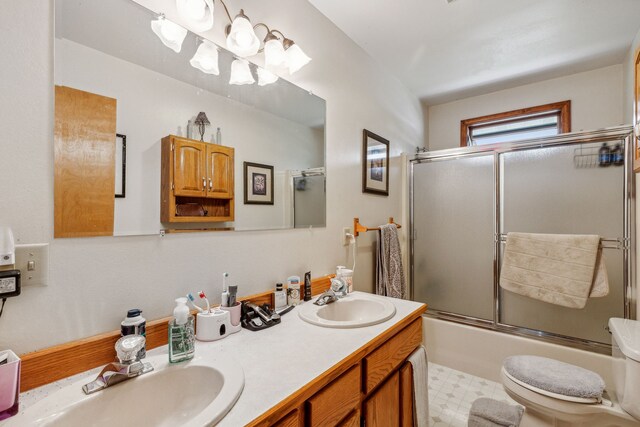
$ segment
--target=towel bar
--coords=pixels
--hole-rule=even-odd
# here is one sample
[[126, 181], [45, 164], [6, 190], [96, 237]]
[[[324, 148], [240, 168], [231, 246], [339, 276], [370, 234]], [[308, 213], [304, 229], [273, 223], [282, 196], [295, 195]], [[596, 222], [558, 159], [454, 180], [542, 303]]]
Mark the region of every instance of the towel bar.
[[[600, 243], [600, 248], [605, 249], [614, 249], [629, 250], [629, 239], [621, 238], [601, 238]], [[495, 237], [496, 241], [499, 241], [503, 243], [507, 241], [507, 234], [496, 234]]]
[[[380, 230], [380, 227], [366, 227], [361, 224], [360, 225], [359, 218], [355, 217], [354, 220], [354, 229], [353, 227], [355, 237], [359, 236], [359, 233], [364, 232]], [[401, 228], [400, 224], [395, 223], [393, 217], [389, 217], [389, 224], [394, 224], [398, 227], [396, 228]]]

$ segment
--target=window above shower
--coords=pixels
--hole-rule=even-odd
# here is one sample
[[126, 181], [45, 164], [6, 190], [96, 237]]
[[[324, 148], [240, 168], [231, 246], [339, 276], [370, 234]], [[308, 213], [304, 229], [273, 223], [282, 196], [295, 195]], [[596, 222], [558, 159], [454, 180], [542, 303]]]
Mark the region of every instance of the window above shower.
[[507, 142], [515, 142], [558, 135], [558, 134], [570, 132], [570, 100], [532, 107], [463, 120], [461, 122], [461, 147], [468, 146], [484, 145]]

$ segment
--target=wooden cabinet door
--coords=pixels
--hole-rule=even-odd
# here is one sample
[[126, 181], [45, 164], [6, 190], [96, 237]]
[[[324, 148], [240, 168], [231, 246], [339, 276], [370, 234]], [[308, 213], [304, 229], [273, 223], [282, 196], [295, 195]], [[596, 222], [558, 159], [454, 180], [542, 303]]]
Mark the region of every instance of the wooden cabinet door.
[[369, 397], [365, 404], [365, 425], [368, 427], [380, 426], [381, 427], [400, 427], [400, 388], [399, 373], [395, 372], [382, 386]]
[[55, 86], [54, 169], [54, 237], [74, 237], [113, 236], [114, 220], [115, 180], [116, 120], [117, 100], [64, 86]]
[[205, 160], [207, 144], [175, 138], [173, 142], [174, 157], [173, 170], [174, 195], [179, 196], [203, 197], [205, 195], [206, 181]]
[[405, 362], [400, 369], [400, 395], [401, 417], [401, 423], [402, 427], [413, 427], [414, 423], [413, 414], [414, 403], [413, 398], [413, 368], [411, 362]]
[[294, 410], [281, 419], [275, 423], [273, 427], [300, 427], [303, 423], [301, 411], [297, 409]]
[[234, 190], [234, 149], [232, 148], [218, 145], [208, 144], [206, 148], [207, 188], [206, 197], [213, 198], [229, 199], [233, 198]]

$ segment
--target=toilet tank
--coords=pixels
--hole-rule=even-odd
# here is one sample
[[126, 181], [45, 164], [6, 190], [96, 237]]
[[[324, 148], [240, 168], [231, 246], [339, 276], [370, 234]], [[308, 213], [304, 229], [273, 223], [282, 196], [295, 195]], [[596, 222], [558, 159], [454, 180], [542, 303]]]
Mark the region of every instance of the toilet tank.
[[614, 318], [609, 319], [609, 328], [612, 334], [612, 354], [613, 372], [616, 394], [620, 405], [624, 410], [635, 418], [640, 420], [640, 322], [628, 319]]

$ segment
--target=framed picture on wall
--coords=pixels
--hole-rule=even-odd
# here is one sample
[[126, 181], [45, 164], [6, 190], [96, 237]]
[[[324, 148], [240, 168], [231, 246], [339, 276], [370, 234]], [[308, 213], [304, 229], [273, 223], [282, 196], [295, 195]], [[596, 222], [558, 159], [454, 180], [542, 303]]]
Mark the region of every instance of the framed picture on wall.
[[244, 162], [244, 204], [253, 204], [274, 205], [274, 170], [273, 166], [248, 162]]
[[362, 189], [363, 193], [370, 193], [384, 195], [389, 195], [389, 141], [374, 133], [364, 129], [363, 132]]
[[640, 172], [640, 142], [638, 138], [640, 137], [640, 49], [638, 49], [635, 54], [634, 73], [635, 76], [634, 81], [634, 118], [633, 122], [634, 126], [634, 135], [635, 137], [632, 145], [634, 153], [633, 169], [636, 173]]

